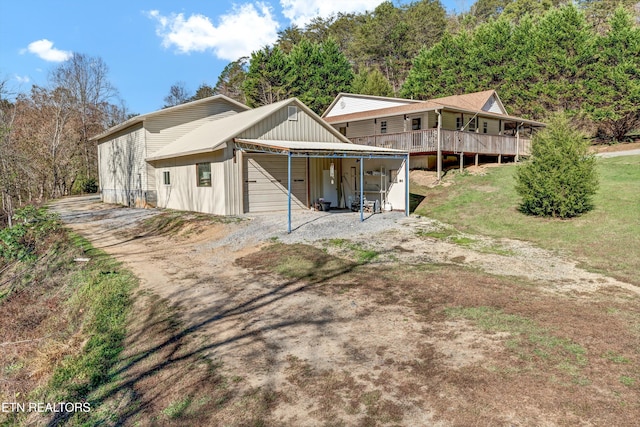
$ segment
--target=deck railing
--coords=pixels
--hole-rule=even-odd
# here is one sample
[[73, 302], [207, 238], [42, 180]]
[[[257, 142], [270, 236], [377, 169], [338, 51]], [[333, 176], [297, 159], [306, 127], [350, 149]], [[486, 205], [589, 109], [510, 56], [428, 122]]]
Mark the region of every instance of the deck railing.
[[[531, 155], [531, 139], [524, 137], [520, 137], [500, 135], [493, 135], [461, 131], [455, 131], [442, 129], [442, 143], [441, 150], [445, 152], [474, 154], [526, 156]], [[357, 144], [397, 149], [414, 153], [435, 153], [437, 149], [438, 133], [437, 129], [424, 130], [350, 138], [351, 141]]]

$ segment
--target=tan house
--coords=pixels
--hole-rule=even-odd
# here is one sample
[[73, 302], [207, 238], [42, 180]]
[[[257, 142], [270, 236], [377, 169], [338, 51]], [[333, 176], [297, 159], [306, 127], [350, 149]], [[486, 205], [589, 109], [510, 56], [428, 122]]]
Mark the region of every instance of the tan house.
[[398, 210], [408, 210], [408, 152], [399, 150], [354, 144], [314, 113], [300, 101], [294, 98], [254, 109], [249, 108], [226, 97], [218, 95], [134, 118], [93, 138], [98, 142], [100, 183], [103, 201], [131, 205], [147, 205], [225, 215], [323, 207], [351, 207], [355, 204], [362, 208], [370, 203]]
[[474, 157], [477, 164], [479, 155], [497, 156], [499, 161], [508, 156], [516, 159], [530, 154], [532, 132], [545, 125], [539, 122], [509, 115], [495, 90], [480, 92], [421, 101], [343, 93], [339, 94], [321, 117], [353, 142], [359, 144], [398, 149], [410, 152], [412, 156], [412, 166], [417, 167], [437, 168], [440, 176], [443, 156], [454, 155], [458, 157], [463, 168], [465, 156]]

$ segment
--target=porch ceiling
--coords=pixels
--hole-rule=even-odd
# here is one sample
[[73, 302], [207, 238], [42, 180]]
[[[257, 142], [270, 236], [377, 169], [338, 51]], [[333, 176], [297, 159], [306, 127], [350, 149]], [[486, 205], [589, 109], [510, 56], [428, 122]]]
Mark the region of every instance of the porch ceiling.
[[406, 151], [365, 145], [334, 142], [291, 141], [285, 140], [268, 140], [244, 139], [234, 138], [236, 148], [244, 150], [295, 156], [314, 157], [371, 158], [378, 158], [382, 157], [391, 158], [405, 158], [409, 152]]

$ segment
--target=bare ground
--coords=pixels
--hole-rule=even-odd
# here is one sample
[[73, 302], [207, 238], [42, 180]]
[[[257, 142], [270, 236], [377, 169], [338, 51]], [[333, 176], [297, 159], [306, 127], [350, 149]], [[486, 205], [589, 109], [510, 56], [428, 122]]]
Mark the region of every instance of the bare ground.
[[[247, 413], [255, 413], [264, 425], [631, 425], [640, 415], [640, 317], [638, 287], [578, 268], [575, 261], [519, 241], [494, 241], [470, 235], [470, 244], [462, 245], [423, 236], [444, 226], [426, 218], [404, 218], [392, 230], [371, 236], [365, 233], [350, 240], [360, 249], [380, 252], [368, 265], [353, 263], [353, 248], [323, 240], [309, 243], [317, 249], [294, 245], [279, 250], [262, 250], [268, 243], [211, 244], [248, 226], [249, 221], [211, 224], [174, 233], [144, 233], [139, 221], [155, 215], [156, 211], [132, 210], [101, 204], [92, 199], [68, 199], [55, 205], [71, 228], [88, 238], [94, 245], [122, 261], [141, 279], [140, 318], [134, 321], [129, 344], [139, 346], [144, 333], [157, 332], [158, 344], [150, 336], [148, 348], [125, 354], [131, 359], [126, 371], [135, 400], [146, 402], [130, 412], [126, 422], [181, 424], [168, 416], [157, 416], [181, 395], [191, 396], [206, 378], [209, 387], [220, 382], [202, 373], [200, 362], [192, 362], [193, 372], [171, 371], [177, 363], [197, 357], [216, 367], [215, 374], [228, 379], [223, 388], [216, 386], [214, 403], [202, 396], [193, 410], [209, 414], [198, 422], [211, 425], [249, 425]], [[530, 320], [542, 328], [534, 336], [561, 337], [544, 356], [535, 344], [508, 328], [482, 328], [475, 319], [444, 315], [449, 307], [492, 307]], [[269, 263], [278, 264], [284, 255], [310, 263], [308, 276], [275, 274]], [[161, 304], [177, 319], [175, 325], [163, 326], [153, 309]], [[587, 348], [588, 362], [583, 361], [557, 342]], [[183, 348], [175, 348], [185, 336], [190, 340]], [[173, 339], [162, 341], [168, 330]]]

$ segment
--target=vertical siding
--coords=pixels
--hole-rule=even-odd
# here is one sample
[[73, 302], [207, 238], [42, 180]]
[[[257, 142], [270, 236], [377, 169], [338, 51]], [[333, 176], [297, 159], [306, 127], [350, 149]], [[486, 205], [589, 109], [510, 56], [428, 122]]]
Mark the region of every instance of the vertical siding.
[[141, 124], [122, 131], [112, 136], [98, 145], [99, 159], [99, 179], [104, 202], [128, 205], [132, 202], [132, 192], [136, 192], [135, 197], [141, 197], [147, 190], [147, 172], [145, 160], [144, 141], [144, 131]]
[[348, 96], [342, 96], [341, 98], [324, 117], [330, 117], [338, 115], [355, 113], [360, 112], [409, 104], [412, 102], [408, 100], [406, 102], [395, 100], [385, 100]]
[[219, 100], [216, 102], [202, 104], [176, 111], [170, 112], [153, 117], [148, 118], [145, 122], [146, 134], [147, 156], [151, 156], [161, 148], [173, 142], [177, 139], [194, 129], [207, 122], [220, 119], [244, 111], [237, 106], [230, 104], [223, 100]]
[[[154, 162], [157, 172], [156, 177], [158, 207], [223, 215], [227, 214], [225, 203], [226, 196], [225, 167], [225, 153], [222, 149], [211, 154], [190, 156]], [[211, 162], [212, 187], [197, 187], [197, 178], [196, 163]], [[170, 185], [163, 185], [163, 171], [170, 171]]]
[[239, 137], [253, 139], [280, 140], [310, 141], [321, 142], [339, 142], [340, 140], [320, 123], [301, 109], [298, 108], [297, 120], [289, 120], [288, 111], [288, 106], [285, 106], [242, 133]]

